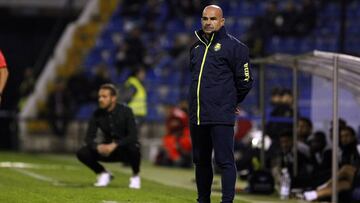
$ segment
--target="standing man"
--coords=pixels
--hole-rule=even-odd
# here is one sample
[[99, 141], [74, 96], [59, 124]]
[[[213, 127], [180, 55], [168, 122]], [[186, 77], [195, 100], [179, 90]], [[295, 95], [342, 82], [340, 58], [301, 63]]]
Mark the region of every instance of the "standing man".
[[[97, 181], [93, 186], [100, 187], [106, 187], [110, 182], [113, 176], [97, 161], [112, 162], [120, 161], [127, 163], [131, 166], [133, 175], [130, 179], [129, 188], [136, 189], [140, 189], [141, 186], [139, 174], [140, 168], [140, 145], [137, 138], [137, 131], [134, 116], [132, 110], [128, 107], [122, 104], [117, 104], [117, 92], [116, 87], [112, 84], [104, 84], [99, 88], [98, 96], [99, 108], [94, 113], [90, 121], [85, 140], [86, 145], [77, 152], [78, 159], [97, 174]], [[98, 128], [103, 132], [102, 142], [96, 142], [96, 133]]]
[[138, 125], [141, 126], [147, 114], [147, 93], [145, 88], [143, 84], [143, 82], [146, 76], [146, 71], [143, 67], [139, 67], [133, 71], [131, 75], [125, 83], [125, 87], [127, 88], [127, 94], [125, 100], [133, 111]]
[[251, 88], [253, 81], [249, 67], [249, 51], [246, 45], [245, 45], [226, 32], [222, 10], [219, 6], [213, 5], [208, 5], [203, 11], [201, 20], [202, 26], [202, 30], [196, 31], [195, 34], [198, 40], [192, 47], [190, 51], [190, 69], [192, 76], [189, 98], [191, 133], [193, 148], [193, 160], [196, 167], [195, 171], [198, 196], [198, 203], [210, 203], [211, 186], [213, 178], [212, 161], [212, 151], [214, 148], [215, 159], [216, 163], [222, 172], [222, 203], [228, 203], [233, 202], [235, 190], [236, 174], [236, 170], [233, 151], [234, 145], [234, 130], [235, 114], [238, 105], [245, 97]]
[[1, 51], [0, 49], [0, 105], [2, 100], [3, 91], [5, 87], [9, 73], [8, 72], [6, 61], [4, 56]]

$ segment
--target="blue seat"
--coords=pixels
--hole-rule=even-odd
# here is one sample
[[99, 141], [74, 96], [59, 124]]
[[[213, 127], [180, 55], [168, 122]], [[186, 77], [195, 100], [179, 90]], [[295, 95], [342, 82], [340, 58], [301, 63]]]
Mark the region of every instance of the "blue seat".
[[148, 112], [146, 118], [147, 121], [158, 122], [162, 121], [165, 118], [159, 114], [155, 105], [148, 105]]
[[[158, 96], [156, 91], [150, 90], [149, 89], [147, 93], [148, 99], [148, 104], [151, 105], [155, 105], [159, 104], [159, 96]], [[155, 88], [154, 86], [153, 88]]]
[[90, 104], [86, 104], [81, 106], [80, 107], [78, 111], [75, 116], [75, 119], [78, 120], [88, 120], [91, 116], [96, 108], [97, 108], [97, 104], [95, 103], [88, 103]]
[[83, 65], [86, 71], [87, 70], [91, 70], [95, 65], [99, 64], [102, 60], [101, 53], [101, 49], [94, 47], [95, 48], [91, 49], [87, 56], [85, 58]]
[[263, 14], [263, 12], [262, 7], [257, 4], [247, 2], [243, 1], [239, 4], [238, 5], [237, 11], [238, 9], [237, 15], [240, 16], [244, 16], [253, 17], [258, 16]]
[[116, 79], [115, 78], [116, 83], [121, 84], [123, 84], [127, 79], [130, 75], [131, 73], [130, 69], [127, 68], [123, 68], [121, 72], [118, 75]]
[[175, 19], [176, 20], [172, 20], [168, 22], [166, 27], [166, 31], [172, 33], [184, 32], [186, 29], [185, 25], [183, 20]]
[[123, 26], [124, 28], [123, 22], [119, 19], [115, 19], [117, 20], [113, 20], [108, 23], [105, 28], [107, 30], [111, 32], [123, 32]]
[[165, 104], [169, 104], [176, 105], [179, 101], [180, 92], [178, 86], [169, 86], [169, 90], [165, 93], [167, 94], [159, 95], [161, 97], [161, 101], [160, 102]]

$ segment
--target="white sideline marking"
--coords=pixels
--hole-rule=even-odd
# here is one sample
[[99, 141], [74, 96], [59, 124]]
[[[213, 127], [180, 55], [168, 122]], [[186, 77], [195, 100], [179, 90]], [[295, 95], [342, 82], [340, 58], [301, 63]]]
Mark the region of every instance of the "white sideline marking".
[[59, 169], [72, 170], [77, 170], [78, 168], [73, 166], [55, 165], [38, 164], [34, 164], [21, 162], [0, 162], [0, 168], [18, 168], [25, 169], [23, 168], [36, 169], [50, 169], [55, 170]]
[[51, 183], [54, 186], [76, 186], [76, 184], [67, 184], [57, 180], [53, 178], [38, 174], [39, 173], [32, 172], [22, 168], [14, 168], [12, 169], [24, 175], [26, 175], [35, 179]]
[[40, 166], [38, 165], [26, 163], [20, 162], [0, 162], [0, 167], [3, 168], [40, 168]]
[[79, 168], [71, 166], [55, 165], [49, 165], [35, 164], [20, 162], [0, 162], [0, 168], [10, 168], [24, 175], [26, 175], [35, 179], [43, 181], [48, 182], [55, 186], [68, 186], [68, 184], [63, 183], [55, 179], [33, 172], [24, 169], [38, 169], [65, 170], [76, 170]]
[[52, 183], [54, 185], [62, 185], [64, 184], [58, 183], [60, 182], [52, 178], [42, 175], [29, 171], [28, 171], [24, 169], [19, 168], [15, 168], [14, 170], [18, 171], [18, 172], [33, 178], [39, 180]]

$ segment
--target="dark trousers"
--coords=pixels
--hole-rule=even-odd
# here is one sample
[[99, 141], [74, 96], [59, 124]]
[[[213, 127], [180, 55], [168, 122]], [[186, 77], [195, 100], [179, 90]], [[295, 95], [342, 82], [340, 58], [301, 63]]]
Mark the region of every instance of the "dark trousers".
[[99, 161], [108, 162], [121, 162], [130, 164], [133, 174], [134, 175], [138, 174], [140, 170], [140, 161], [141, 157], [140, 152], [140, 148], [139, 146], [134, 144], [135, 145], [117, 147], [110, 155], [106, 157], [99, 154], [97, 150], [92, 148], [89, 146], [85, 146], [80, 149], [77, 153], [77, 158], [84, 164], [97, 174], [101, 173], [106, 171], [104, 167], [100, 164], [99, 165]]
[[198, 203], [210, 203], [211, 186], [213, 179], [212, 156], [212, 150], [214, 150], [215, 162], [221, 171], [222, 199], [222, 203], [232, 203], [234, 198], [236, 178], [236, 168], [234, 158], [234, 130], [232, 125], [191, 125], [191, 134], [193, 149], [193, 160], [196, 167], [195, 171], [198, 196]]

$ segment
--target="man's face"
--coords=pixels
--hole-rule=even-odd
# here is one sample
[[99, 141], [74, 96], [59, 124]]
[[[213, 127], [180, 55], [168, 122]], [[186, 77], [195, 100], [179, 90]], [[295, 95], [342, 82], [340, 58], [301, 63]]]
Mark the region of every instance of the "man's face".
[[291, 106], [293, 102], [293, 98], [291, 94], [284, 94], [281, 99], [281, 102], [284, 104]]
[[283, 153], [287, 153], [291, 152], [293, 146], [293, 142], [291, 137], [283, 136], [284, 137], [280, 137], [280, 144], [281, 150]]
[[111, 94], [110, 90], [106, 89], [100, 89], [98, 93], [98, 97], [99, 107], [102, 109], [109, 109], [116, 101], [116, 97], [111, 95]]
[[209, 35], [215, 31], [218, 31], [224, 24], [225, 20], [222, 15], [222, 11], [218, 8], [214, 7], [206, 7], [203, 12], [201, 21], [202, 25], [202, 29], [205, 33]]
[[355, 138], [354, 137], [349, 130], [343, 129], [340, 132], [340, 141], [341, 145], [346, 146], [354, 142]]
[[325, 146], [325, 143], [319, 139], [317, 138], [315, 138], [311, 140], [309, 146], [310, 146], [310, 150], [313, 152], [317, 152], [321, 151]]
[[299, 120], [298, 122], [297, 131], [298, 135], [301, 136], [306, 139], [311, 133], [311, 129], [312, 130], [310, 126], [304, 121], [303, 120]]

